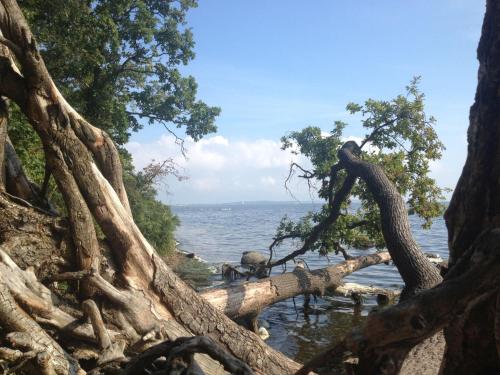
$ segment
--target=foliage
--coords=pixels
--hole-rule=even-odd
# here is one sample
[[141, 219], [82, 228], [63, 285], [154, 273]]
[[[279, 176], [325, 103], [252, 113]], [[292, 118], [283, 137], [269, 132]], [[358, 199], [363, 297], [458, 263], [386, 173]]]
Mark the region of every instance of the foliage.
[[192, 76], [183, 77], [179, 70], [179, 65], [186, 64], [194, 57], [193, 47], [194, 43], [191, 30], [185, 26], [186, 11], [197, 4], [195, 0], [103, 0], [93, 1], [71, 0], [21, 0], [20, 4], [37, 39], [48, 69], [65, 98], [92, 123], [107, 131], [118, 145], [126, 143], [131, 131], [141, 129], [140, 117], [150, 124], [158, 123], [168, 127], [185, 127], [185, 133], [196, 140], [216, 130], [214, 120], [221, 110], [196, 100], [197, 84]]
[[[346, 111], [360, 116], [362, 126], [369, 131], [360, 146], [362, 148], [361, 159], [380, 165], [399, 192], [405, 198], [410, 211], [423, 219], [423, 228], [429, 228], [433, 218], [441, 214], [444, 208], [442, 203], [444, 190], [437, 186], [435, 180], [429, 177], [430, 168], [429, 163], [440, 158], [444, 146], [439, 140], [434, 128], [436, 120], [432, 117], [427, 117], [424, 108], [424, 95], [418, 88], [419, 78], [415, 78], [406, 89], [406, 95], [398, 95], [395, 99], [388, 101], [368, 99], [363, 104], [349, 103]], [[293, 223], [287, 217], [283, 218], [277, 230], [276, 239], [297, 232], [297, 238], [305, 239], [312, 227], [325, 219], [330, 212], [329, 198], [331, 194], [330, 177], [331, 168], [338, 162], [337, 154], [345, 139], [344, 132], [347, 124], [337, 121], [328, 136], [324, 136], [318, 127], [308, 127], [300, 131], [293, 132], [282, 138], [282, 147], [304, 155], [311, 161], [312, 168], [300, 177], [319, 182], [318, 196], [327, 202], [319, 213], [312, 213], [297, 223]], [[362, 181], [357, 181], [348, 200], [342, 203], [340, 216], [334, 224], [330, 226], [312, 246], [310, 250], [318, 250], [322, 253], [339, 250], [339, 246], [345, 245], [360, 248], [375, 246], [381, 248], [385, 246], [380, 226], [380, 216], [379, 209], [370, 191]], [[343, 179], [344, 170], [340, 171], [332, 189], [336, 190]], [[360, 201], [359, 208], [354, 210], [351, 204], [353, 200]]]
[[[173, 231], [178, 221], [167, 206], [155, 199], [155, 184], [158, 179], [145, 180], [144, 173], [133, 170], [128, 152], [122, 147], [129, 139], [131, 132], [139, 130], [146, 124], [163, 127], [174, 134], [176, 128], [181, 128], [184, 133], [196, 140], [216, 130], [215, 119], [221, 110], [216, 107], [211, 107], [196, 99], [197, 84], [192, 76], [182, 76], [179, 67], [194, 58], [192, 32], [186, 25], [186, 14], [189, 9], [198, 6], [196, 0], [101, 0], [93, 1], [71, 0], [20, 0], [19, 3], [32, 28], [49, 71], [63, 95], [71, 105], [93, 124], [107, 131], [118, 146], [124, 163], [124, 178], [134, 218], [148, 240], [163, 252], [173, 247]], [[17, 109], [13, 107], [9, 124], [9, 134], [29, 177], [39, 184], [43, 181], [44, 169], [44, 158], [42, 146], [37, 136]], [[62, 199], [51, 179], [51, 199], [63, 207]], [[157, 177], [164, 176], [169, 170], [164, 164]]]
[[133, 173], [133, 168], [131, 164], [130, 158], [123, 158], [123, 162], [124, 166], [127, 171], [124, 175], [124, 182], [132, 212], [135, 222], [143, 234], [162, 256], [173, 251], [175, 244], [174, 231], [179, 222], [178, 218], [172, 213], [169, 207], [156, 199], [156, 190], [154, 186], [154, 181], [148, 178], [144, 172]]

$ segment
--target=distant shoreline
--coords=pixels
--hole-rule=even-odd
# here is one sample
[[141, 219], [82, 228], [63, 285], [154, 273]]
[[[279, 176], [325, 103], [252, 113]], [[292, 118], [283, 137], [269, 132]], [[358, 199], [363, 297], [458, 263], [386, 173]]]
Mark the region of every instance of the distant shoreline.
[[[321, 205], [326, 202], [320, 200], [316, 201], [275, 201], [257, 200], [255, 201], [239, 201], [235, 202], [213, 203], [197, 203], [175, 204], [168, 204], [172, 207], [176, 207], [215, 206], [237, 206], [274, 205]], [[357, 200], [353, 200], [352, 203], [356, 204], [360, 202]], [[447, 206], [449, 203], [449, 201], [442, 201]]]
[[172, 207], [198, 206], [234, 206], [257, 205], [263, 205], [261, 204], [270, 205], [281, 205], [285, 204], [296, 205], [318, 205], [324, 203], [321, 201], [267, 201], [263, 200], [261, 201], [239, 201], [235, 202], [213, 203], [197, 203], [175, 204], [168, 204]]

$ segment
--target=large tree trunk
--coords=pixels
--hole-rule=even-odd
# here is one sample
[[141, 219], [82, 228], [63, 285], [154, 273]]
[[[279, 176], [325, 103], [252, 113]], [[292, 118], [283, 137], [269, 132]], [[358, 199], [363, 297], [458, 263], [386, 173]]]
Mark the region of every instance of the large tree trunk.
[[[78, 269], [87, 272], [82, 274], [80, 296], [85, 299], [99, 295], [100, 304], [106, 324], [118, 327], [124, 332], [128, 350], [140, 350], [162, 340], [174, 340], [181, 336], [206, 335], [211, 337], [229, 352], [248, 363], [257, 374], [291, 374], [300, 367], [288, 358], [265, 345], [256, 335], [237, 325], [186, 285], [166, 266], [140, 232], [132, 219], [121, 179], [121, 171], [116, 169], [117, 151], [102, 131], [89, 124], [65, 101], [55, 86], [47, 71], [28, 26], [16, 2], [12, 0], [1, 0], [0, 5], [0, 28], [6, 44], [19, 62], [22, 76], [12, 68], [12, 61], [5, 57], [1, 60], [0, 93], [17, 103], [41, 138], [46, 156], [46, 160], [66, 203]], [[94, 219], [106, 236], [113, 257], [116, 262], [115, 277], [111, 282], [100, 276], [100, 261], [102, 257], [94, 226]], [[199, 360], [208, 373], [216, 373], [222, 368], [204, 357]], [[105, 153], [100, 151], [103, 144], [108, 148]]]
[[0, 97], [0, 191], [5, 191], [6, 185], [6, 179], [5, 156], [5, 146], [7, 139], [7, 129], [8, 113], [7, 104], [6, 100]]
[[[484, 231], [500, 227], [500, 5], [498, 1], [488, 0], [481, 38], [478, 49], [479, 68], [478, 83], [474, 104], [470, 111], [470, 124], [468, 132], [468, 153], [465, 165], [445, 216], [449, 234], [450, 266], [454, 265], [467, 254], [468, 250]], [[500, 369], [500, 327], [499, 323], [500, 307], [499, 299], [497, 293], [485, 296], [475, 307], [467, 309], [464, 314], [455, 317], [445, 331], [448, 348], [443, 366], [443, 373], [452, 374], [459, 372], [464, 373], [498, 373]]]
[[380, 210], [382, 231], [387, 248], [405, 283], [405, 287], [401, 297], [404, 299], [421, 291], [437, 285], [442, 279], [437, 268], [427, 259], [414, 239], [409, 224], [407, 210], [401, 195], [387, 177], [381, 167], [362, 160], [358, 158], [359, 148], [355, 142], [350, 141], [345, 143], [339, 153], [339, 158], [342, 166], [346, 168], [350, 173], [361, 178], [368, 186], [375, 199]]

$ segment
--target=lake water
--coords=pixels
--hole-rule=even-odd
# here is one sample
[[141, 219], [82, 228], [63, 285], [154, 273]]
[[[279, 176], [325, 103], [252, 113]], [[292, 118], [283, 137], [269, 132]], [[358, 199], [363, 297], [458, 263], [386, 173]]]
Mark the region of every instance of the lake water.
[[[322, 206], [312, 203], [247, 203], [241, 204], [172, 206], [173, 211], [180, 218], [181, 224], [176, 233], [180, 249], [195, 253], [209, 263], [239, 263], [242, 252], [248, 250], [258, 250], [268, 254], [268, 249], [277, 226], [284, 214], [293, 219], [298, 219], [310, 211], [317, 211]], [[302, 362], [310, 358], [321, 350], [332, 344], [354, 326], [360, 324], [369, 312], [377, 306], [375, 298], [365, 298], [361, 307], [357, 306], [349, 297], [336, 297], [317, 298], [314, 312], [305, 317], [302, 312], [303, 296], [274, 304], [263, 311], [261, 317], [269, 323], [270, 338], [266, 341], [269, 345]], [[446, 227], [442, 218], [436, 219], [431, 229], [423, 231], [419, 217], [409, 216], [415, 238], [425, 252], [437, 253], [444, 259], [448, 258]], [[388, 288], [402, 288], [402, 281], [395, 267], [391, 265], [377, 265], [358, 271], [347, 277], [345, 281]], [[321, 268], [342, 261], [341, 256], [320, 257], [317, 253], [310, 252], [300, 258], [305, 260], [311, 269]], [[297, 248], [298, 244], [287, 243], [277, 249], [278, 258]], [[376, 250], [349, 250], [350, 255], [364, 255]], [[283, 272], [278, 266], [272, 273]], [[288, 272], [293, 269], [293, 263], [289, 264]]]

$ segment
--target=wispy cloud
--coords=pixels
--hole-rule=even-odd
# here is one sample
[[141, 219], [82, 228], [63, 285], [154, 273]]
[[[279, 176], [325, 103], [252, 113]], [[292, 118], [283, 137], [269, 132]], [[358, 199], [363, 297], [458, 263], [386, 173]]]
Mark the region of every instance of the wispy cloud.
[[[213, 202], [247, 200], [280, 200], [293, 199], [285, 189], [284, 184], [291, 162], [296, 162], [306, 166], [310, 165], [309, 161], [299, 155], [295, 155], [291, 152], [281, 150], [279, 142], [271, 139], [243, 140], [233, 141], [220, 135], [205, 138], [198, 142], [188, 138], [185, 143], [187, 151], [186, 157], [180, 155], [179, 146], [175, 144], [175, 138], [164, 134], [159, 140], [150, 143], [130, 142], [126, 147], [133, 157], [135, 168], [141, 169], [153, 160], [160, 161], [173, 156], [175, 162], [189, 178], [187, 181], [176, 181], [172, 178], [167, 181], [171, 195], [169, 199], [174, 202], [184, 203], [189, 202]], [[299, 198], [311, 200], [306, 186], [298, 185], [294, 194]], [[160, 198], [166, 199], [164, 192], [160, 192]]]

